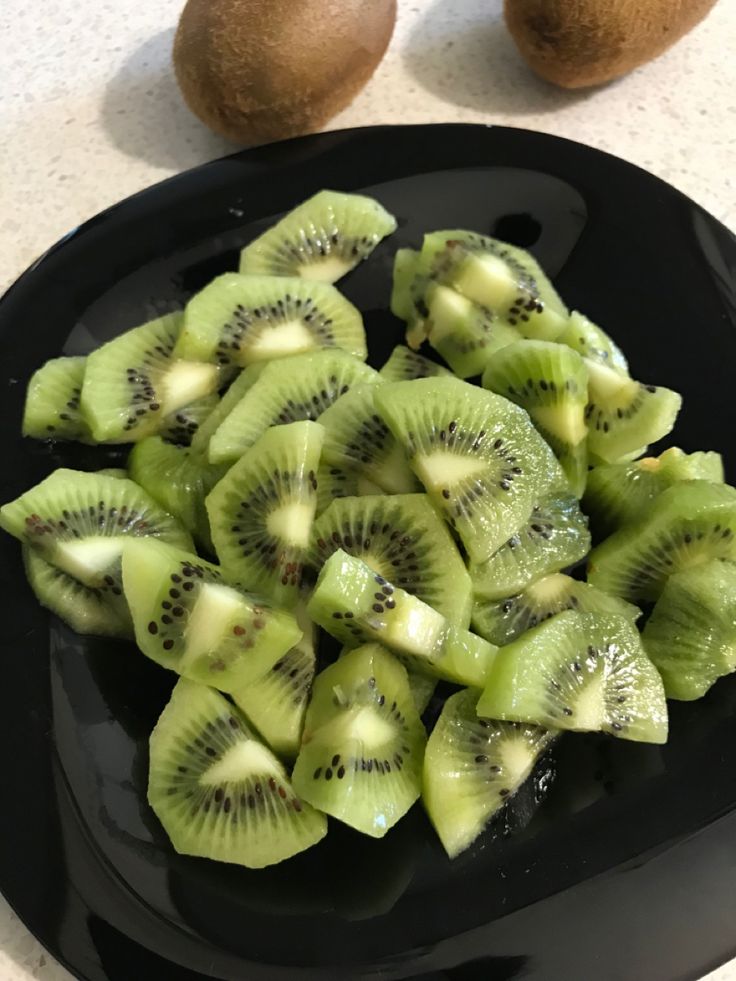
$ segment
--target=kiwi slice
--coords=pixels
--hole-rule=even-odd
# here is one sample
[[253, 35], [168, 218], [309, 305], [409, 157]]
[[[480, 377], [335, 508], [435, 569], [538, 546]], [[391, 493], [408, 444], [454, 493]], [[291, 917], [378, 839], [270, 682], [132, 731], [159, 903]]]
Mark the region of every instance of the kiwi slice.
[[40, 483], [0, 510], [0, 525], [45, 560], [99, 594], [100, 599], [116, 607], [111, 616], [115, 619], [126, 616], [120, 571], [121, 555], [124, 543], [131, 537], [154, 537], [186, 549], [193, 549], [191, 538], [175, 518], [164, 511], [145, 491], [132, 481], [108, 475], [58, 469]]
[[217, 409], [221, 401], [217, 393], [213, 393], [185, 406], [168, 416], [163, 420], [158, 434], [167, 442], [181, 446], [190, 446], [200, 429]]
[[319, 424], [305, 421], [270, 428], [215, 487], [206, 500], [213, 543], [226, 575], [248, 588], [272, 596], [277, 602], [292, 604], [297, 600], [316, 508], [317, 470], [325, 432]]
[[207, 458], [187, 447], [168, 443], [160, 436], [151, 436], [137, 443], [128, 457], [128, 470], [131, 478], [142, 487], [167, 511], [178, 518], [184, 526], [205, 549], [212, 550], [209, 522], [205, 506], [205, 498], [227, 471], [228, 465], [208, 463]]
[[85, 586], [75, 578], [57, 568], [28, 546], [23, 546], [23, 560], [28, 581], [41, 605], [57, 615], [79, 634], [131, 638], [133, 633], [132, 622], [125, 602], [111, 602], [102, 590]]
[[640, 519], [625, 526], [596, 547], [589, 556], [588, 580], [600, 588], [629, 601], [656, 600], [670, 575], [712, 559], [736, 560], [736, 490], [726, 485], [700, 480], [679, 482], [661, 493]]
[[698, 452], [687, 454], [676, 446], [666, 450], [658, 457], [647, 457], [628, 463], [605, 464], [594, 468], [588, 475], [587, 485], [583, 499], [583, 506], [590, 519], [593, 529], [599, 537], [604, 537], [626, 524], [642, 517], [662, 491], [682, 480], [701, 479], [719, 483], [724, 481], [723, 461], [719, 453], [713, 452]]
[[[424, 674], [412, 667], [412, 661], [394, 653], [393, 657], [405, 667], [410, 689], [416, 710], [420, 716], [424, 713], [430, 702], [438, 684], [437, 678]], [[343, 657], [355, 649], [355, 645], [347, 644], [342, 647], [339, 657]]]
[[537, 500], [552, 488], [565, 486], [566, 482], [553, 453], [532, 425], [526, 412], [501, 397], [453, 378], [430, 378], [382, 385], [376, 389], [375, 399], [381, 413], [403, 448], [412, 468], [447, 521], [456, 530], [472, 560], [479, 563], [490, 557], [525, 521]]
[[586, 517], [581, 510], [579, 501], [571, 493], [555, 493], [544, 498], [534, 506], [526, 522], [484, 563], [471, 563], [469, 569], [476, 597], [488, 599], [501, 599], [521, 591], [530, 583], [546, 575], [577, 563], [587, 555], [592, 544]]
[[377, 411], [374, 396], [377, 385], [372, 382], [355, 385], [319, 416], [319, 421], [325, 430], [325, 440], [323, 450], [323, 459], [326, 463], [348, 468], [362, 474], [388, 494], [405, 494], [417, 489], [417, 481], [407, 464], [402, 447], [393, 435]]
[[581, 582], [561, 573], [553, 573], [530, 584], [521, 593], [494, 600], [476, 599], [472, 616], [473, 629], [480, 635], [495, 645], [501, 646], [513, 641], [527, 630], [560, 612], [570, 609], [586, 613], [612, 613], [626, 616], [634, 622], [641, 615], [638, 608], [587, 583]]
[[354, 497], [366, 495], [381, 495], [385, 492], [362, 474], [349, 468], [335, 466], [321, 461], [317, 474], [318, 487], [317, 492], [317, 515], [322, 514], [334, 500], [347, 497]]
[[235, 691], [258, 678], [301, 639], [302, 632], [291, 614], [271, 607], [260, 598], [248, 595], [230, 585], [219, 568], [189, 552], [156, 541], [138, 540], [127, 543], [123, 551], [122, 573], [125, 592], [133, 620], [138, 646], [148, 657], [190, 679], [214, 685], [222, 691]]
[[416, 314], [412, 289], [419, 267], [420, 252], [410, 248], [397, 249], [394, 260], [391, 298], [390, 303], [391, 312], [397, 317], [407, 322], [411, 321]]
[[478, 702], [477, 711], [480, 716], [508, 721], [536, 723], [545, 727], [578, 731], [602, 731], [621, 738], [643, 742], [664, 743], [667, 737], [668, 719], [664, 690], [658, 672], [644, 652], [638, 632], [629, 618], [620, 615], [566, 611], [529, 630], [514, 642], [500, 649], [491, 667], [486, 687]]
[[585, 412], [589, 433], [589, 447], [592, 453], [608, 462], [616, 462], [630, 451], [657, 441], [669, 433], [673, 427], [682, 403], [681, 395], [669, 389], [642, 384], [594, 361], [586, 360], [589, 379], [589, 402]]
[[264, 664], [261, 672], [252, 676], [247, 683], [232, 692], [233, 699], [277, 755], [290, 759], [296, 757], [300, 744], [305, 715], [315, 673], [317, 629], [300, 606], [295, 612], [296, 621], [304, 636], [289, 650], [271, 663]]
[[560, 343], [565, 344], [587, 359], [596, 362], [613, 369], [624, 375], [628, 375], [629, 371], [627, 361], [623, 353], [613, 340], [599, 327], [581, 313], [574, 311], [570, 316], [567, 325], [557, 339]]
[[81, 395], [81, 409], [97, 442], [133, 442], [159, 431], [163, 419], [181, 408], [216, 391], [220, 383], [220, 369], [215, 365], [186, 361], [174, 357], [173, 350], [181, 325], [181, 316], [172, 314], [130, 330], [104, 345], [88, 356]]
[[374, 572], [427, 603], [453, 623], [465, 628], [469, 625], [472, 600], [470, 578], [456, 545], [444, 523], [424, 494], [408, 495], [348, 497], [334, 501], [314, 523], [309, 563], [316, 571], [339, 549], [364, 561]]
[[530, 775], [537, 760], [553, 741], [555, 735], [547, 729], [525, 723], [503, 722], [477, 717], [478, 691], [466, 688], [448, 698], [428, 740], [423, 765], [423, 802], [434, 827], [449, 857], [454, 858], [472, 844], [493, 816], [510, 798]]
[[393, 233], [397, 226], [395, 219], [376, 201], [366, 196], [323, 190], [296, 207], [271, 228], [241, 251], [240, 272], [244, 274], [291, 277], [334, 283], [370, 255], [383, 238]]
[[222, 422], [210, 439], [209, 452], [211, 461], [218, 463], [237, 460], [269, 427], [309, 419], [316, 419], [354, 385], [378, 380], [378, 372], [340, 350], [331, 349], [304, 355], [298, 355], [281, 362], [272, 362], [265, 367], [260, 376]]
[[340, 549], [329, 558], [322, 568], [308, 608], [309, 615], [331, 635], [351, 647], [363, 642], [376, 641], [395, 653], [409, 659], [413, 669], [461, 684], [482, 686], [496, 651], [493, 645], [454, 624], [427, 604], [374, 572], [366, 563]]
[[459, 377], [466, 378], [480, 374], [496, 351], [519, 339], [519, 333], [487, 308], [476, 303], [447, 286], [431, 283], [425, 294], [426, 313], [424, 327], [430, 344], [444, 359]]
[[560, 462], [574, 493], [580, 498], [585, 488], [587, 473], [587, 455], [585, 411], [588, 398], [588, 374], [582, 357], [570, 348], [558, 343], [534, 340], [519, 340], [497, 352], [490, 360], [483, 376], [483, 386], [509, 399], [528, 411], [535, 426], [551, 447]]
[[177, 852], [257, 868], [278, 863], [316, 844], [328, 831], [325, 817], [296, 795], [284, 767], [256, 735], [241, 712], [216, 690], [186, 679], [180, 679], [150, 738], [149, 802]]
[[452, 375], [448, 369], [434, 362], [403, 345], [397, 345], [393, 350], [389, 358], [380, 370], [379, 373], [384, 380], [389, 382], [400, 381], [406, 381], [420, 378]]
[[338, 347], [361, 359], [367, 356], [365, 333], [360, 312], [330, 284], [291, 277], [261, 276], [245, 276], [234, 273], [227, 273], [217, 278], [191, 299], [185, 310], [183, 328], [176, 345], [175, 356], [192, 360], [213, 362], [217, 364], [245, 366], [258, 361], [266, 361], [325, 347]]
[[713, 560], [673, 575], [666, 583], [643, 632], [643, 642], [647, 653], [661, 674], [667, 697], [682, 700], [692, 700], [702, 697], [718, 679], [736, 670], [736, 565], [727, 561]]
[[422, 759], [426, 742], [426, 734], [413, 702], [405, 670], [378, 644], [370, 644], [350, 652], [317, 676], [306, 719], [302, 744], [292, 776], [295, 791], [314, 807], [372, 837], [380, 838], [402, 818], [420, 796]]
[[210, 414], [199, 425], [191, 440], [191, 448], [197, 452], [208, 453], [210, 440], [220, 425], [260, 377], [267, 362], [257, 362], [240, 372], [230, 385]]
[[48, 361], [33, 374], [28, 385], [22, 427], [23, 435], [39, 439], [59, 439], [91, 442], [91, 433], [80, 409], [80, 402], [86, 362], [85, 357], [62, 357]]
[[433, 281], [444, 284], [493, 313], [508, 325], [517, 328], [522, 335], [540, 339], [555, 340], [568, 323], [569, 313], [536, 260], [526, 251], [506, 243], [468, 231], [454, 230], [434, 232], [425, 236], [421, 254], [420, 269]]

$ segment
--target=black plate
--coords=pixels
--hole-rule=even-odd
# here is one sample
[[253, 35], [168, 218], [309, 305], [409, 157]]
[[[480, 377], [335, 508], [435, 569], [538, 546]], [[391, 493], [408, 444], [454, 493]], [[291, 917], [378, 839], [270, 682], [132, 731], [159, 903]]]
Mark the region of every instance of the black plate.
[[[207, 977], [244, 981], [420, 977], [447, 981], [676, 981], [695, 978], [736, 953], [736, 678], [723, 680], [699, 703], [673, 706], [671, 741], [661, 749], [594, 737], [569, 737], [503, 818], [469, 853], [450, 864], [418, 807], [380, 843], [335, 827], [322, 845], [280, 867], [256, 873], [176, 856], [145, 802], [147, 737], [171, 687], [171, 678], [128, 646], [79, 638], [39, 609], [24, 581], [17, 543], [2, 535], [3, 804], [0, 810], [0, 887], [30, 930], [81, 979], [192, 981]], [[633, 166], [582, 145], [519, 130], [461, 126], [423, 126], [358, 130], [313, 137], [235, 155], [170, 180], [115, 207], [70, 234], [22, 277], [0, 304], [0, 356], [3, 367], [1, 501], [8, 501], [60, 463], [97, 468], [110, 453], [26, 443], [19, 436], [25, 382], [42, 361], [63, 352], [82, 353], [120, 331], [180, 304], [218, 272], [237, 267], [237, 250], [279, 214], [322, 186], [373, 193], [400, 218], [399, 232], [341, 285], [365, 313], [373, 361], [381, 362], [402, 331], [386, 311], [393, 251], [436, 227], [471, 227], [532, 248], [569, 302], [602, 323], [625, 348], [637, 376], [676, 388], [686, 396], [675, 439], [684, 449], [720, 449], [732, 469], [736, 405], [731, 374], [736, 360], [735, 239], [724, 227], [671, 187]]]

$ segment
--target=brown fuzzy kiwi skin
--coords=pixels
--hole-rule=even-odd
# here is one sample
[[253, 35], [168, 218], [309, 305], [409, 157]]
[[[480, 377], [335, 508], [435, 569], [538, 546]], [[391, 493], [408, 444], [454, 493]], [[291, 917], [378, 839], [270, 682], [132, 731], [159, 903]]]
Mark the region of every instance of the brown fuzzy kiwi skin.
[[718, 0], [572, 0], [505, 0], [504, 13], [507, 26], [523, 57], [535, 72], [548, 81], [568, 89], [583, 88], [603, 84], [628, 72], [663, 53], [702, 20]]
[[396, 16], [396, 0], [196, 0], [188, 0], [181, 16], [175, 39], [173, 57], [176, 76], [188, 107], [212, 130], [238, 144], [257, 144], [317, 131], [334, 115], [349, 104], [375, 71], [392, 37]]

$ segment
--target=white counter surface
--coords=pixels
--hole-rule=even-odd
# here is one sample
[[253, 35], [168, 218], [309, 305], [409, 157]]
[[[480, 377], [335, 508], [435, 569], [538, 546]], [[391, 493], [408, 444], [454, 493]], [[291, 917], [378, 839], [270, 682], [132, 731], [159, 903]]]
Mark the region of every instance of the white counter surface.
[[[42, 251], [76, 224], [124, 197], [167, 176], [231, 151], [231, 146], [202, 127], [181, 102], [170, 67], [171, 40], [182, 0], [118, 0], [114, 3], [97, 0], [44, 0], [40, 6], [21, 0], [1, 0], [0, 29], [4, 44], [0, 60], [0, 288], [8, 285]], [[374, 79], [349, 108], [333, 121], [334, 128], [383, 123], [462, 121], [515, 125], [571, 138], [614, 153], [644, 167], [675, 185], [732, 228], [736, 225], [736, 81], [736, 1], [722, 0], [706, 21], [662, 58], [612, 85], [588, 94], [559, 91], [534, 78], [520, 61], [500, 19], [500, 0], [400, 0], [401, 14], [393, 42]], [[0, 899], [0, 981], [60, 981], [70, 976], [40, 947]], [[736, 981], [736, 962], [709, 976], [708, 981]]]

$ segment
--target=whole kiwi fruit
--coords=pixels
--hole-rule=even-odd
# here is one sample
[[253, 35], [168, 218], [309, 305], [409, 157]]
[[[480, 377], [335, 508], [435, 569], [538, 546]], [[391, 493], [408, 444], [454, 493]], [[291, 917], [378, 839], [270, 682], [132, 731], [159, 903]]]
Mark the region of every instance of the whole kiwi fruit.
[[715, 4], [716, 0], [585, 0], [505, 0], [504, 10], [507, 26], [525, 60], [535, 72], [548, 81], [569, 89], [589, 87], [609, 81], [660, 55], [701, 21]]
[[272, 141], [319, 130], [335, 114], [347, 106], [372, 75], [391, 40], [396, 17], [396, 0], [188, 0], [180, 19], [173, 50], [175, 72], [184, 97], [191, 110], [209, 127], [235, 143], [250, 144]]

